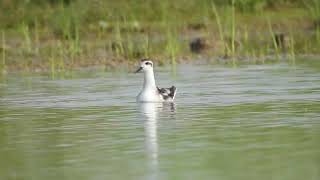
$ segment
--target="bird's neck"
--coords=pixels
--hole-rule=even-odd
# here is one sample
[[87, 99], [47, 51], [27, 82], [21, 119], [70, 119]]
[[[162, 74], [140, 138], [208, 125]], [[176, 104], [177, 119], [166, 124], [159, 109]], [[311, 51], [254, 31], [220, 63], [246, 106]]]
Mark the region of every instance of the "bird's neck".
[[143, 89], [156, 89], [155, 78], [154, 79], [154, 74], [152, 70], [148, 70], [150, 71], [145, 71], [144, 74], [144, 80]]

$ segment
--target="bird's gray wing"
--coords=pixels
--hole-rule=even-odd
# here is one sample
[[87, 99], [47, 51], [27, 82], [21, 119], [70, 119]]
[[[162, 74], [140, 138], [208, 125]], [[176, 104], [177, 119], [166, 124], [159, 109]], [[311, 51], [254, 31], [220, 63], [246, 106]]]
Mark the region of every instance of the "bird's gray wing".
[[178, 89], [174, 86], [173, 86], [169, 88], [161, 88], [157, 87], [159, 94], [163, 95], [162, 96], [165, 100], [170, 99], [168, 98], [174, 99], [176, 93], [176, 89]]

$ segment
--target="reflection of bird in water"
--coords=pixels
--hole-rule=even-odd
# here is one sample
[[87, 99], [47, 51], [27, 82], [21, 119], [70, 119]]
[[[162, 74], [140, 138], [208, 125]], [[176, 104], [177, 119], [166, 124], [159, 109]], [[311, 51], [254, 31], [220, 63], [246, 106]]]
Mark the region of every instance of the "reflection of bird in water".
[[140, 109], [145, 119], [145, 131], [146, 147], [148, 154], [152, 159], [153, 160], [157, 161], [158, 150], [157, 133], [157, 119], [158, 113], [161, 109], [163, 105], [162, 103], [140, 103]]
[[175, 104], [173, 103], [139, 103], [139, 107], [145, 121], [144, 123], [145, 129], [145, 137], [146, 149], [147, 155], [150, 161], [149, 162], [149, 167], [152, 172], [152, 177], [156, 178], [156, 174], [158, 167], [158, 142], [157, 127], [157, 123], [159, 112], [167, 111], [172, 112], [176, 111], [175, 110]]

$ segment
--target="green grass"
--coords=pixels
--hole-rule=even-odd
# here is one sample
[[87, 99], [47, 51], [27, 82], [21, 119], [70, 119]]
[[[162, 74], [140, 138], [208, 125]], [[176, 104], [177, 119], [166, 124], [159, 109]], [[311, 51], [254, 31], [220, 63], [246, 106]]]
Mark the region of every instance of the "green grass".
[[30, 32], [29, 27], [29, 26], [23, 23], [22, 25], [21, 23], [21, 33], [23, 34], [24, 40], [24, 50], [28, 53], [32, 53], [32, 41]]
[[0, 75], [2, 75], [6, 70], [6, 44], [5, 33], [6, 32], [2, 31], [2, 49], [1, 47], [2, 51], [2, 62], [0, 68]]
[[315, 21], [319, 21], [320, 19], [320, 1], [318, 0], [310, 0], [308, 1], [304, 1], [305, 6], [307, 7], [308, 11], [313, 19]]
[[50, 66], [51, 78], [54, 79], [55, 79], [56, 75], [56, 63], [55, 50], [54, 52], [53, 47], [51, 47], [50, 57], [49, 58]]
[[[0, 2], [0, 26], [3, 30], [2, 37], [2, 69], [23, 70], [29, 70], [40, 69], [46, 71], [51, 71], [54, 76], [61, 72], [80, 67], [87, 67], [93, 65], [109, 65], [123, 63], [134, 63], [138, 58], [149, 57], [162, 64], [170, 64], [174, 66], [182, 59], [189, 59], [203, 57], [207, 59], [216, 59], [220, 57], [227, 57], [226, 61], [230, 62], [235, 66], [240, 59], [253, 59], [254, 64], [258, 61], [264, 62], [268, 57], [272, 56], [279, 59], [282, 52], [292, 59], [301, 54], [320, 54], [320, 27], [316, 25], [320, 16], [319, 1], [315, 0], [304, 1], [300, 0], [281, 0], [277, 1], [263, 0], [228, 0], [224, 1], [218, 0], [191, 0], [187, 1], [181, 0], [145, 1], [141, 0], [131, 1], [122, 0], [112, 1], [76, 0], [69, 3], [62, 1], [6, 1]], [[193, 56], [189, 48], [189, 42], [196, 37], [204, 38], [208, 44], [207, 50]], [[287, 51], [283, 51], [276, 43], [275, 34], [280, 30], [289, 38]], [[300, 33], [292, 33], [288, 27], [297, 31]]]
[[270, 19], [271, 18], [267, 18], [269, 32], [271, 36], [272, 40], [272, 42], [275, 52], [277, 59], [278, 60], [280, 60], [280, 51], [278, 45], [276, 41], [276, 35], [271, 24]]
[[292, 30], [293, 29], [290, 29], [289, 36], [289, 49], [290, 59], [293, 65], [295, 65], [296, 56], [295, 47], [295, 41], [294, 36]]
[[231, 49], [232, 61], [234, 68], [236, 65], [236, 56], [235, 58], [236, 54], [235, 46], [236, 36], [235, 38], [236, 34], [236, 22], [235, 17], [236, 19], [235, 10], [235, 4], [234, 6], [235, 0], [232, 0], [232, 23], [231, 23], [232, 25], [231, 30], [232, 28]]
[[225, 44], [224, 35], [222, 26], [221, 19], [216, 6], [213, 1], [212, 6], [212, 11], [213, 11], [216, 22], [218, 29], [220, 39], [223, 44]]

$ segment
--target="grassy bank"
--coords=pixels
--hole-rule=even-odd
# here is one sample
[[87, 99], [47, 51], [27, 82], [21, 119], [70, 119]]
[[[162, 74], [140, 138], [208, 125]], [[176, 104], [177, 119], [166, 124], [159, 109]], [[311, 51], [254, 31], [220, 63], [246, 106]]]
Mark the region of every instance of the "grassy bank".
[[145, 1], [141, 0], [131, 1], [120, 0], [114, 1], [108, 0], [102, 1], [92, 0], [88, 1], [82, 0], [28, 0], [24, 1], [12, 0], [3, 0], [0, 5], [0, 15], [1, 45], [0, 50], [1, 64], [0, 69], [2, 73], [15, 70], [32, 71], [50, 71], [54, 73], [81, 67], [96, 66], [104, 66], [107, 70], [119, 64], [127, 65], [135, 63], [140, 57], [151, 57], [160, 64], [175, 64], [185, 60], [204, 59], [218, 60], [235, 64], [240, 61], [264, 62], [269, 59], [280, 59], [286, 58], [293, 61], [297, 55], [306, 54], [320, 54], [320, 3], [316, 0], [281, 0], [276, 2], [269, 0], [231, 0], [227, 1], [217, 0], [213, 1], [205, 0], [179, 0], [173, 1], [167, 0], [161, 1], [151, 0]]

